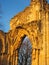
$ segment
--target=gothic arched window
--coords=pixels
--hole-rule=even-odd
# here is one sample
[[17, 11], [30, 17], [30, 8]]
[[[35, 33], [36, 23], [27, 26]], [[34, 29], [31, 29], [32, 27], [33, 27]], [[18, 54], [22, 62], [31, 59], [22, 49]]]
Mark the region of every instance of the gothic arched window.
[[31, 65], [31, 58], [32, 50], [32, 46], [30, 42], [30, 41], [27, 36], [26, 36], [23, 41], [19, 50], [19, 54], [18, 61], [18, 65]]

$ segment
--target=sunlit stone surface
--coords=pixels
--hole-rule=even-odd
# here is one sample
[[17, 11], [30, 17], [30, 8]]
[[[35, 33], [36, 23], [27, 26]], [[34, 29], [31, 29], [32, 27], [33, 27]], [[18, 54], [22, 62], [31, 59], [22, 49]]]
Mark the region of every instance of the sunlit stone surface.
[[[21, 12], [16, 15], [11, 19], [10, 24], [10, 28], [9, 32], [5, 33], [2, 31], [0, 31], [0, 38], [2, 41], [3, 42], [0, 41], [0, 45], [3, 47], [0, 47], [1, 54], [0, 55], [0, 65], [49, 65], [49, 3], [48, 5], [47, 0], [31, 0], [30, 5], [29, 7], [28, 5], [28, 7], [24, 9], [25, 10]], [[22, 41], [25, 36], [28, 36], [24, 39], [23, 43]], [[29, 37], [30, 41], [28, 39]], [[31, 41], [31, 45], [30, 43]], [[19, 52], [18, 50], [19, 48]]]
[[21, 46], [19, 50], [19, 54], [18, 65], [31, 65], [31, 60], [32, 48], [30, 41], [27, 36], [26, 38], [25, 36], [25, 39], [23, 41]]

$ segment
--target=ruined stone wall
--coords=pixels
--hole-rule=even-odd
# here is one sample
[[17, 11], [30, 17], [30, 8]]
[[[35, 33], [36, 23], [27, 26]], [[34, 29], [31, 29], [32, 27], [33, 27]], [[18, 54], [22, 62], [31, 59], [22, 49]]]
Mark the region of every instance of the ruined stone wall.
[[3, 31], [0, 31], [0, 40], [3, 40], [1, 41], [0, 42], [0, 43], [2, 47], [0, 48], [1, 50], [0, 57], [0, 61], [1, 61], [0, 64], [2, 65], [1, 63], [3, 63], [3, 65], [13, 65], [17, 65], [18, 63], [18, 49], [20, 48], [22, 41], [26, 35], [28, 38], [29, 38], [32, 46], [32, 55], [31, 53], [32, 56], [31, 65], [49, 65], [49, 5], [46, 0], [40, 0], [42, 1], [38, 0], [31, 0], [30, 6], [29, 6], [23, 11], [19, 13], [12, 18], [10, 22], [10, 29], [8, 33], [4, 33]]

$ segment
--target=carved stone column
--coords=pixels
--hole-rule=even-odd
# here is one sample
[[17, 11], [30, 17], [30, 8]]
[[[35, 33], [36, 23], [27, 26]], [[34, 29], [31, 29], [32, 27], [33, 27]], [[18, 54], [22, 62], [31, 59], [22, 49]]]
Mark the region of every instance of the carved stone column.
[[14, 54], [13, 52], [12, 59], [12, 65], [14, 65]]
[[32, 56], [31, 65], [35, 65], [35, 61], [36, 55], [36, 50], [34, 49], [32, 49]]
[[32, 60], [31, 65], [39, 65], [39, 56], [40, 50], [38, 49], [33, 49], [32, 52]]
[[36, 51], [36, 65], [39, 65], [39, 56], [40, 50], [38, 48]]
[[15, 53], [15, 65], [18, 65], [18, 50], [16, 50]]

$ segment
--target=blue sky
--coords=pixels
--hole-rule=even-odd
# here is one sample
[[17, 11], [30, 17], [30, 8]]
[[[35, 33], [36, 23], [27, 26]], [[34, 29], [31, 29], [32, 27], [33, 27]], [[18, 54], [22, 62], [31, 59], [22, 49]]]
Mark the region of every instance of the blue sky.
[[[2, 11], [2, 15], [0, 12], [0, 16], [2, 16], [2, 18], [0, 18], [0, 25], [1, 23], [0, 28], [1, 29], [5, 32], [9, 32], [8, 31], [10, 28], [10, 19], [19, 12], [23, 10], [24, 8], [25, 10], [25, 6], [26, 7], [30, 4], [30, 0], [0, 0], [0, 10]], [[49, 0], [48, 0], [48, 1], [49, 1]]]

